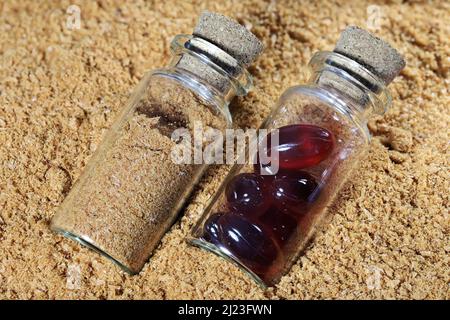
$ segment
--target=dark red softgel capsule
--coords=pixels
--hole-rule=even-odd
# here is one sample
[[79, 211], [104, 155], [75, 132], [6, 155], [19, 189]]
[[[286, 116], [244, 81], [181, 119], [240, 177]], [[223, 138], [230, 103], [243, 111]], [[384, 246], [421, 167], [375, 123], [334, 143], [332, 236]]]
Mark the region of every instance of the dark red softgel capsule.
[[267, 185], [263, 177], [254, 173], [242, 173], [234, 177], [233, 177], [226, 187], [226, 197], [230, 210], [238, 214], [247, 215], [256, 214], [267, 207], [268, 195]]
[[292, 216], [285, 211], [273, 206], [267, 210], [259, 219], [264, 226], [266, 230], [270, 231], [272, 237], [278, 241], [280, 247], [283, 247], [291, 238], [294, 234], [295, 230], [297, 227], [297, 220]]
[[219, 223], [219, 219], [225, 214], [222, 213], [217, 213], [213, 214], [208, 218], [204, 224], [203, 231], [203, 239], [213, 244], [217, 244], [220, 243], [221, 232]]
[[[279, 137], [279, 141], [278, 145], [272, 145], [272, 134], [269, 134], [262, 142], [263, 151], [269, 159], [278, 152], [279, 164], [279, 168], [284, 169], [302, 169], [316, 165], [325, 159], [329, 156], [334, 146], [334, 137], [332, 133], [325, 129], [315, 125], [300, 124], [284, 126], [278, 129]], [[258, 157], [257, 172], [259, 172], [260, 154]], [[269, 164], [263, 164], [263, 169], [268, 168]], [[272, 170], [266, 169], [270, 172]]]
[[271, 237], [269, 232], [265, 231], [260, 225], [242, 216], [233, 214], [226, 214], [219, 219], [219, 223], [222, 234], [222, 244], [238, 259], [254, 272], [258, 273], [263, 272], [275, 262], [279, 254], [279, 250]]
[[315, 193], [318, 192], [318, 186], [314, 178], [308, 173], [301, 171], [289, 171], [291, 172], [282, 171], [275, 175], [272, 185], [272, 195], [275, 200], [274, 203], [279, 209], [287, 209], [292, 212], [297, 216], [305, 214], [307, 209], [307, 204], [311, 202], [315, 197]]

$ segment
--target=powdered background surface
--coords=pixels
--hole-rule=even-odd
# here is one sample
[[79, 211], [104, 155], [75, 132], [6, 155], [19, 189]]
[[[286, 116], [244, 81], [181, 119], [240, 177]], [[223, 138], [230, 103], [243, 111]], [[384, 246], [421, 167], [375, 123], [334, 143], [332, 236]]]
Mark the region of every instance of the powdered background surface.
[[[450, 298], [449, 237], [449, 100], [450, 7], [448, 2], [437, 1], [433, 4], [366, 1], [263, 1], [259, 0], [219, 2], [207, 1], [180, 2], [176, 1], [70, 1], [52, 2], [6, 0], [0, 4], [0, 298], [108, 298], [112, 299], [143, 298], [255, 298], [259, 299], [356, 298]], [[256, 89], [246, 97], [238, 99], [232, 105], [235, 123], [242, 127], [258, 126], [284, 90], [306, 80], [306, 64], [316, 50], [332, 50], [341, 30], [350, 23], [366, 28], [376, 22], [382, 23], [377, 35], [393, 44], [407, 59], [407, 67], [391, 85], [394, 103], [388, 114], [371, 120], [371, 152], [333, 206], [334, 217], [307, 252], [275, 288], [263, 291], [235, 266], [214, 255], [188, 245], [183, 241], [227, 171], [227, 167], [212, 167], [194, 193], [182, 217], [167, 234], [153, 257], [138, 276], [128, 276], [105, 259], [73, 242], [51, 233], [48, 227], [50, 219], [78, 177], [112, 121], [145, 71], [163, 66], [168, 61], [170, 40], [178, 33], [190, 33], [202, 9], [219, 12], [237, 19], [264, 41], [267, 49], [251, 70], [255, 77]], [[66, 8], [75, 3], [81, 10], [81, 30], [68, 30]], [[381, 11], [381, 21], [372, 15], [374, 2]]]

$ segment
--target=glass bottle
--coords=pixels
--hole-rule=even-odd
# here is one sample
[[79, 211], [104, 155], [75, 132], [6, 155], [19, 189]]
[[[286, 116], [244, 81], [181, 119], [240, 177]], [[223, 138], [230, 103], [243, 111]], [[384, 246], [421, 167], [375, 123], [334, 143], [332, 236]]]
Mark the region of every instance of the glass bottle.
[[[287, 272], [310, 241], [323, 220], [329, 215], [328, 208], [360, 159], [365, 156], [370, 136], [366, 122], [373, 114], [383, 114], [392, 101], [384, 80], [372, 70], [351, 58], [336, 52], [318, 52], [312, 58], [309, 65], [312, 74], [307, 84], [290, 88], [281, 97], [272, 113], [261, 126], [269, 132], [259, 143], [259, 147], [250, 158], [256, 160], [249, 164], [236, 164], [207, 207], [203, 216], [194, 228], [190, 243], [211, 251], [237, 264], [263, 286], [275, 284]], [[263, 163], [261, 155], [270, 156], [276, 153], [277, 166], [272, 166], [272, 162]], [[271, 137], [276, 133], [278, 143], [272, 143]]]
[[[172, 60], [168, 67], [147, 73], [90, 160], [81, 178], [77, 181], [52, 220], [51, 228], [61, 234], [91, 248], [107, 257], [131, 274], [139, 272], [144, 265], [164, 234], [173, 223], [181, 207], [206, 168], [206, 164], [175, 163], [171, 153], [175, 146], [186, 142], [172, 134], [179, 128], [193, 135], [196, 124], [220, 130], [230, 127], [232, 122], [228, 105], [233, 97], [245, 95], [252, 84], [252, 78], [245, 68], [249, 61], [244, 63], [227, 52], [225, 47], [203, 38], [189, 35], [177, 35], [171, 43]], [[248, 38], [259, 41], [241, 26], [223, 16], [206, 12], [201, 16], [200, 21], [219, 24], [225, 23], [242, 33], [248, 32]], [[219, 34], [216, 43], [227, 43], [219, 40], [224, 36]], [[238, 44], [241, 39], [231, 39]]]

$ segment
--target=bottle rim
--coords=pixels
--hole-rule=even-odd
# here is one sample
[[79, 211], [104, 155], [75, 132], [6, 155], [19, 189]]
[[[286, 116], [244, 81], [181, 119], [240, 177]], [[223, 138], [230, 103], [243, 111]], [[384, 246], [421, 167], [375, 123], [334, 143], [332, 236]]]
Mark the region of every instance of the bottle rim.
[[[235, 96], [245, 96], [249, 92], [253, 85], [253, 79], [251, 75], [243, 65], [236, 60], [236, 59], [214, 44], [201, 38], [186, 34], [180, 34], [175, 36], [170, 45], [172, 54], [178, 58], [186, 54], [195, 58], [217, 72], [222, 76], [227, 78], [230, 80], [230, 84]], [[236, 76], [216, 63], [209, 57], [205, 54], [194, 51], [188, 48], [187, 44], [194, 39], [200, 42], [204, 45], [219, 53], [228, 61], [237, 66], [239, 71]]]
[[375, 113], [381, 115], [387, 111], [392, 102], [392, 97], [390, 91], [381, 79], [371, 71], [363, 65], [341, 54], [330, 51], [319, 51], [314, 54], [309, 63], [309, 66], [314, 74], [320, 74], [324, 71], [331, 71], [346, 81], [358, 88], [366, 94]]

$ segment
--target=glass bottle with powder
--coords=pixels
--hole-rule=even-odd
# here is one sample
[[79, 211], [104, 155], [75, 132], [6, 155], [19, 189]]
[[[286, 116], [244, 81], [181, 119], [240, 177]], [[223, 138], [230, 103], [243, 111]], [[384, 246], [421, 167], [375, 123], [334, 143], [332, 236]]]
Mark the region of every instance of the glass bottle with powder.
[[222, 15], [206, 12], [201, 15], [193, 35], [177, 35], [171, 43], [173, 58], [169, 67], [148, 73], [143, 79], [127, 105], [122, 111], [91, 159], [84, 172], [62, 204], [52, 221], [51, 228], [69, 238], [74, 239], [108, 257], [130, 273], [136, 273], [140, 271], [164, 234], [173, 223], [181, 207], [206, 168], [206, 164], [176, 163], [170, 153], [180, 144], [184, 143], [181, 138], [172, 136], [177, 128], [192, 134], [196, 124], [222, 131], [231, 125], [231, 116], [227, 106], [233, 97], [246, 94], [253, 83], [246, 69], [258, 56], [263, 48], [262, 43], [244, 27]]
[[212, 251], [236, 263], [262, 285], [273, 285], [288, 271], [328, 214], [328, 208], [360, 159], [364, 157], [370, 137], [366, 123], [373, 114], [383, 114], [392, 101], [387, 86], [398, 74], [406, 64], [400, 54], [386, 42], [357, 27], [349, 27], [343, 31], [334, 52], [317, 52], [309, 63], [312, 75], [308, 84], [290, 88], [280, 98], [277, 106], [262, 126], [270, 132], [260, 141], [260, 146], [254, 154], [254, 164], [236, 165], [208, 206], [204, 215], [194, 229], [192, 243]]

